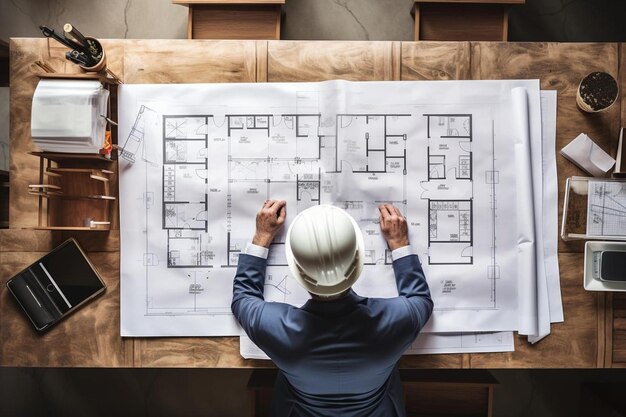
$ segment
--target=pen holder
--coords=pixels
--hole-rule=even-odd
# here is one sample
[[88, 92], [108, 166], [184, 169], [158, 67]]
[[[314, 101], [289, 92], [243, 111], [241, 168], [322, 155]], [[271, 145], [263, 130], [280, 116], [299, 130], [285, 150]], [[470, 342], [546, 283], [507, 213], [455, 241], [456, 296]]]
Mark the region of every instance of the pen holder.
[[89, 51], [92, 57], [96, 58], [101, 57], [98, 61], [94, 66], [88, 67], [81, 65], [79, 66], [86, 71], [91, 72], [99, 72], [106, 69], [106, 55], [104, 49], [101, 44], [98, 40], [92, 37], [85, 37], [89, 46]]

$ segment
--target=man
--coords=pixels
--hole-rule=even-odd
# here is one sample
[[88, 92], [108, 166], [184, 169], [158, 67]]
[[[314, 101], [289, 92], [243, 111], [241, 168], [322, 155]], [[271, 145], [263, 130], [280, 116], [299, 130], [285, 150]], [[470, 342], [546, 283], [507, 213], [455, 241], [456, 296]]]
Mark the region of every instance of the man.
[[302, 211], [292, 223], [286, 237], [287, 254], [291, 271], [298, 282], [308, 290], [312, 298], [300, 308], [281, 303], [265, 302], [263, 296], [265, 272], [269, 245], [286, 220], [286, 201], [268, 200], [256, 216], [256, 230], [252, 242], [240, 256], [234, 284], [232, 311], [248, 335], [274, 362], [279, 369], [273, 396], [272, 416], [350, 416], [385, 417], [405, 415], [402, 389], [396, 364], [404, 351], [414, 340], [430, 316], [433, 306], [428, 287], [417, 255], [411, 253], [406, 220], [397, 208], [389, 204], [379, 206], [380, 229], [391, 251], [399, 296], [388, 299], [359, 297], [351, 288], [363, 267], [363, 252], [362, 235], [353, 219], [342, 210], [331, 206], [320, 206]]

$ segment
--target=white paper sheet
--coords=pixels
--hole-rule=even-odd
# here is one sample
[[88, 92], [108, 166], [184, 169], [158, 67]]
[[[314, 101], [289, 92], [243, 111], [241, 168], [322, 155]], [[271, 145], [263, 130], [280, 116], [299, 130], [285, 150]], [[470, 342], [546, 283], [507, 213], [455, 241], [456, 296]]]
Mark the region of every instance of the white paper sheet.
[[[435, 302], [435, 311], [426, 332], [513, 331], [537, 316], [537, 309], [518, 309], [518, 304], [535, 304], [535, 290], [519, 292], [516, 226], [519, 179], [514, 169], [515, 110], [510, 90], [520, 86], [527, 90], [528, 141], [540, 143], [539, 81], [535, 80], [508, 81], [384, 82], [353, 83], [341, 82], [275, 84], [125, 85], [120, 87], [120, 143], [125, 149], [120, 163], [120, 195], [122, 243], [122, 335], [127, 336], [233, 335], [241, 332], [230, 313], [230, 295], [237, 256], [254, 231], [254, 215], [266, 198], [283, 198], [288, 200], [288, 222], [301, 210], [313, 204], [332, 203], [349, 210], [362, 227], [367, 250], [367, 266], [355, 289], [364, 296], [394, 296], [396, 292], [388, 252], [377, 223], [376, 206], [382, 202], [394, 202], [407, 215], [412, 243], [421, 258]], [[285, 264], [282, 233], [271, 249], [265, 289], [266, 299], [300, 305], [309, 297], [292, 279]], [[526, 212], [533, 213], [532, 198], [519, 202]], [[523, 279], [536, 287], [535, 267]], [[519, 178], [532, 178], [529, 172]]]
[[[404, 355], [441, 354], [468, 353], [482, 353], [505, 352], [514, 351], [514, 338], [512, 332], [495, 332], [493, 333], [460, 333], [452, 334], [430, 333], [421, 333], [412, 345], [405, 351]], [[244, 335], [240, 337], [240, 353], [243, 358], [248, 359], [270, 359], [265, 353], [252, 342], [250, 338]]]
[[[542, 179], [542, 187], [541, 192], [534, 191], [534, 200], [541, 199], [542, 214], [538, 216], [536, 212], [536, 218], [542, 218], [541, 233], [543, 243], [538, 247], [543, 249], [543, 253], [538, 255], [537, 289], [538, 331], [537, 335], [529, 335], [528, 341], [535, 343], [550, 333], [550, 323], [564, 321], [560, 287], [560, 281], [558, 259], [558, 212], [557, 196], [558, 198], [556, 163], [556, 121], [557, 91], [541, 91], [542, 131], [542, 158], [541, 170], [534, 169], [532, 174]], [[539, 165], [534, 163], [533, 168]]]
[[588, 135], [581, 133], [560, 151], [561, 154], [580, 168], [595, 177], [604, 177], [609, 170], [615, 165], [616, 161], [593, 141]]
[[517, 178], [517, 239], [518, 279], [519, 313], [520, 321], [518, 330], [520, 334], [529, 335], [536, 335], [538, 331], [537, 290], [537, 259], [535, 225], [535, 213], [537, 209], [533, 191], [535, 185], [532, 174], [532, 159], [530, 115], [527, 90], [522, 87], [512, 89], [513, 103], [515, 118], [515, 167]]

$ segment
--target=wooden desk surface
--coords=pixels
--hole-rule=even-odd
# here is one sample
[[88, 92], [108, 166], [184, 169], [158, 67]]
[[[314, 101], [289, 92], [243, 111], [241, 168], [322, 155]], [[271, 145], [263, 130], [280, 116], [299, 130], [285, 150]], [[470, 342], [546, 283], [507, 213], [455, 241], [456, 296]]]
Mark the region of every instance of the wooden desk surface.
[[[557, 150], [581, 132], [585, 132], [607, 151], [614, 155], [619, 126], [626, 121], [626, 48], [624, 44], [441, 42], [192, 41], [183, 40], [103, 40], [110, 68], [127, 83], [247, 82], [314, 81], [333, 79], [366, 80], [422, 80], [539, 78], [543, 89], [558, 89]], [[238, 338], [144, 338], [122, 339], [119, 335], [119, 231], [72, 233], [86, 249], [109, 286], [104, 296], [89, 304], [45, 335], [37, 335], [8, 294], [4, 284], [6, 280], [69, 236], [68, 232], [25, 231], [37, 223], [36, 198], [27, 194], [27, 185], [37, 181], [38, 159], [26, 153], [34, 148], [30, 136], [30, 113], [32, 97], [38, 79], [32, 62], [43, 59], [59, 71], [77, 72], [63, 57], [65, 49], [55, 42], [44, 39], [11, 39], [11, 184], [10, 229], [0, 232], [0, 366], [154, 367], [271, 367], [269, 361], [245, 360], [239, 357]], [[525, 338], [516, 336], [514, 353], [407, 356], [401, 360], [401, 366], [411, 368], [489, 368], [530, 367], [585, 368], [626, 366], [626, 299], [618, 295], [586, 292], [582, 287], [583, 243], [559, 241], [559, 258], [563, 303], [566, 322], [552, 325], [552, 334], [536, 345], [530, 345]], [[578, 82], [591, 71], [605, 71], [618, 78], [621, 86], [621, 100], [603, 114], [587, 115], [578, 110], [575, 99]], [[565, 177], [584, 174], [557, 154], [560, 217]]]

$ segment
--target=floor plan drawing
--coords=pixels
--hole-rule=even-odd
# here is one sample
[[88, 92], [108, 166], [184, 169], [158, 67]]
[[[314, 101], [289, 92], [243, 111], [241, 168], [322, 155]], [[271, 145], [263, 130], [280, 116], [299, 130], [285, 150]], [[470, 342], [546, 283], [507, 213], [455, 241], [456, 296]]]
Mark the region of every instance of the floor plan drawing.
[[428, 264], [469, 264], [473, 263], [472, 245], [473, 223], [473, 186], [472, 153], [471, 149], [472, 139], [472, 114], [424, 114], [427, 120], [428, 156], [428, 180], [423, 183], [428, 186], [429, 251]]
[[[517, 246], [513, 223], [500, 221], [503, 216], [515, 216], [515, 174], [505, 167], [514, 165], [513, 155], [495, 140], [510, 134], [501, 120], [512, 117], [509, 107], [502, 105], [497, 82], [487, 91], [494, 101], [474, 105], [455, 104], [454, 87], [442, 96], [434, 94], [435, 83], [409, 83], [417, 96], [407, 95], [397, 83], [322, 83], [254, 86], [255, 93], [245, 93], [230, 85], [234, 97], [223, 102], [211, 97], [213, 85], [123, 86], [121, 99], [127, 109], [120, 131], [123, 145], [120, 188], [122, 221], [123, 335], [232, 335], [241, 332], [230, 312], [233, 278], [239, 258], [254, 233], [256, 213], [268, 198], [287, 201], [287, 223], [270, 247], [265, 282], [265, 299], [301, 305], [310, 297], [291, 277], [285, 255], [285, 237], [288, 224], [298, 213], [314, 205], [333, 204], [348, 211], [360, 225], [365, 245], [365, 270], [355, 289], [364, 296], [389, 296], [396, 294], [391, 253], [380, 231], [378, 205], [391, 202], [407, 217], [412, 246], [420, 258], [436, 304], [428, 332], [511, 331], [517, 313], [515, 258], [501, 256]], [[168, 102], [168, 97], [185, 97], [185, 102]], [[359, 100], [335, 99], [352, 93]]]

